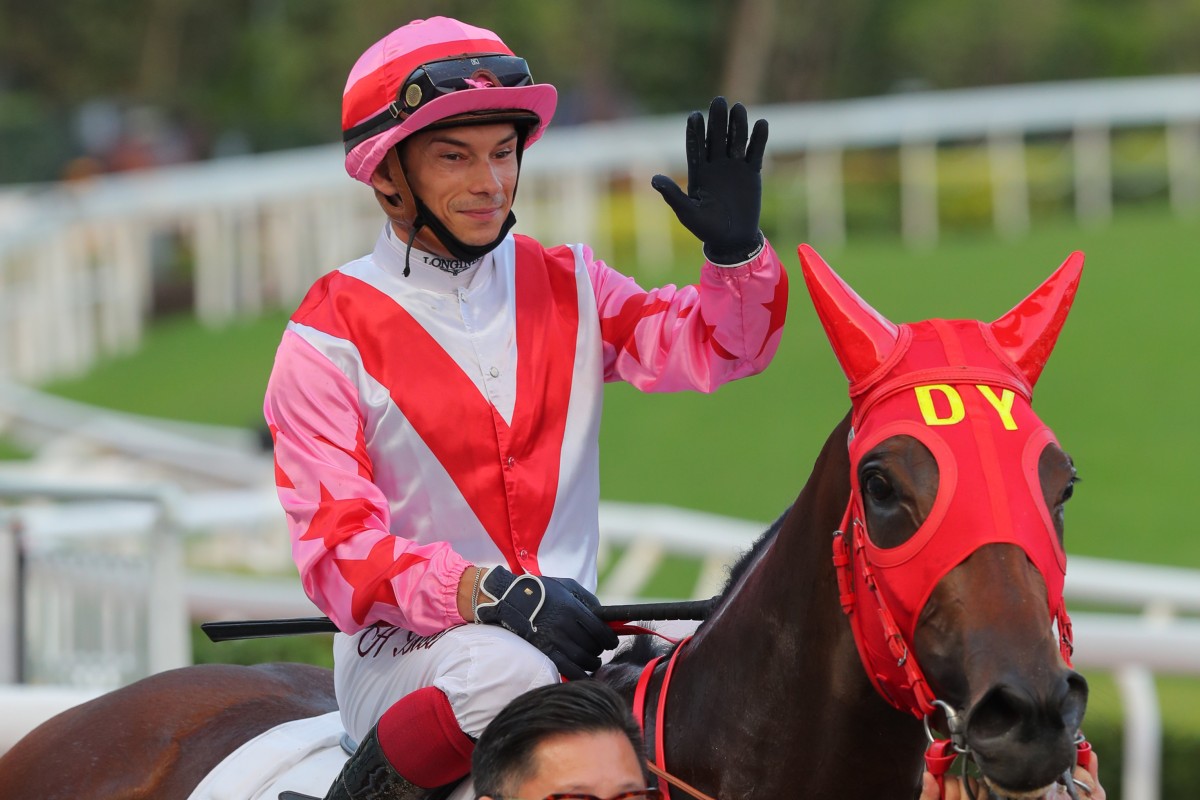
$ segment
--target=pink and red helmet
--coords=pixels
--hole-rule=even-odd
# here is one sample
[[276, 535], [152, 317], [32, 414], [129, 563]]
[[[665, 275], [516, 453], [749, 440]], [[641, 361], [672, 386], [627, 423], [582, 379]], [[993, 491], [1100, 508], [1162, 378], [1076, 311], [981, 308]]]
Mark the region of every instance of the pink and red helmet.
[[542, 135], [556, 108], [557, 94], [553, 85], [534, 83], [524, 60], [516, 56], [495, 33], [442, 16], [423, 20], [415, 20], [390, 33], [363, 53], [352, 69], [343, 94], [342, 128], [346, 152], [346, 172], [368, 185], [376, 167], [390, 149], [410, 135], [453, 117], [457, 124], [469, 124], [475, 114], [479, 119], [527, 122], [526, 148]]

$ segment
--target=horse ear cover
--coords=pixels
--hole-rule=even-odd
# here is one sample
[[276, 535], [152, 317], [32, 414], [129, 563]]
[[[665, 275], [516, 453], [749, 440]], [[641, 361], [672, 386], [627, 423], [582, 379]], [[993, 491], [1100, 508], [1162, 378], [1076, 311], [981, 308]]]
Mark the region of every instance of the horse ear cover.
[[[802, 243], [798, 249], [804, 278], [816, 311], [845, 375], [852, 385], [862, 384], [886, 363], [895, 350], [901, 334], [900, 328], [874, 309], [841, 279], [813, 248]], [[1055, 345], [1072, 305], [1082, 272], [1084, 254], [1076, 251], [1048, 278], [1024, 300], [988, 326], [998, 345], [1031, 387], [1035, 385]]]
[[846, 376], [851, 384], [858, 383], [874, 372], [895, 349], [899, 335], [899, 328], [874, 309], [847, 285], [809, 245], [801, 244], [798, 249], [804, 279], [817, 313]]

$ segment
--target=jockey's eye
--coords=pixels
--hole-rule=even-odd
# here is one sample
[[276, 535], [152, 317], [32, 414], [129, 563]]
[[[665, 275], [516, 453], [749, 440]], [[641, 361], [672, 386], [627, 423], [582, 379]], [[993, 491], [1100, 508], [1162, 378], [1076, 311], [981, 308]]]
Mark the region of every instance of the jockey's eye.
[[862, 488], [865, 495], [876, 502], [883, 502], [892, 498], [894, 494], [893, 488], [887, 479], [880, 472], [870, 472], [865, 476], [862, 484]]

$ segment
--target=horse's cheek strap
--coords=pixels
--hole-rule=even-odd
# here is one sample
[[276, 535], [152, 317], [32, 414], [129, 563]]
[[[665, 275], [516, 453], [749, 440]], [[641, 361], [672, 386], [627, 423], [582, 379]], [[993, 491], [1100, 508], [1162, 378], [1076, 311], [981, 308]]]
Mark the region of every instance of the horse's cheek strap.
[[842, 610], [847, 615], [851, 614], [854, 608], [855, 596], [851, 555], [849, 545], [846, 540], [845, 523], [843, 523], [842, 530], [835, 534], [833, 541], [833, 559], [839, 592], [839, 599]]
[[1074, 647], [1073, 642], [1073, 626], [1066, 610], [1065, 600], [1060, 599], [1055, 615], [1059, 636], [1060, 650], [1065, 663], [1069, 667], [1073, 667], [1072, 660]]
[[[866, 673], [881, 696], [897, 709], [911, 713], [920, 720], [933, 712], [935, 698], [916, 659], [875, 583], [875, 578], [860, 538], [865, 536], [865, 529], [855, 516], [862, 513], [852, 497], [839, 530], [833, 537], [833, 557], [843, 612], [849, 617], [857, 648]], [[877, 615], [885, 643], [895, 661], [891, 663], [875, 663], [861, 623], [861, 615], [872, 611]], [[868, 590], [860, 596], [855, 587], [856, 572], [862, 577]]]

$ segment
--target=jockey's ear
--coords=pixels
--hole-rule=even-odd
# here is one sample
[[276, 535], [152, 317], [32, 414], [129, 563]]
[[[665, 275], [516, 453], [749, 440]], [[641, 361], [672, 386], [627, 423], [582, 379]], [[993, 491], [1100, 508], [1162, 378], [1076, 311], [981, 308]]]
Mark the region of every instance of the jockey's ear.
[[403, 195], [407, 189], [407, 185], [396, 149], [392, 148], [378, 164], [371, 176], [371, 183], [376, 193], [377, 198], [386, 212], [389, 207], [396, 208], [403, 208], [404, 204]]

